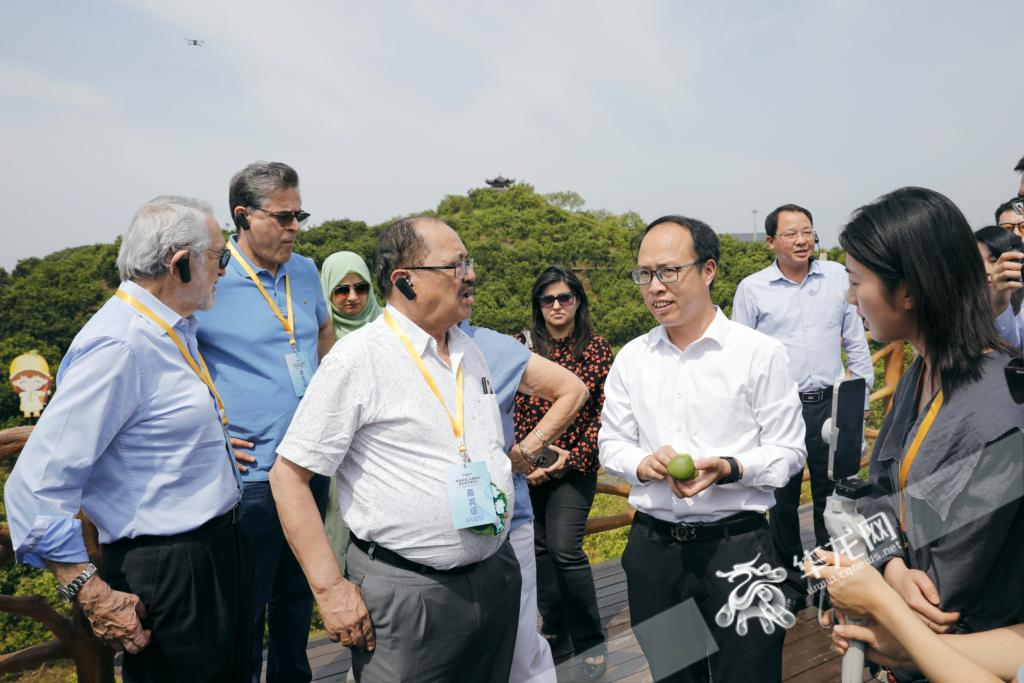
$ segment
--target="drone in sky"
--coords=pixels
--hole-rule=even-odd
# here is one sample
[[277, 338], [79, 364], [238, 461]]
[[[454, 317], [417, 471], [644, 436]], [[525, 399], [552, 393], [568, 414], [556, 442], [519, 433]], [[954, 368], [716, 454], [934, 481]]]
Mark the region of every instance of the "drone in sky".
[[189, 46], [203, 47], [204, 41], [201, 39], [187, 38], [183, 38]]

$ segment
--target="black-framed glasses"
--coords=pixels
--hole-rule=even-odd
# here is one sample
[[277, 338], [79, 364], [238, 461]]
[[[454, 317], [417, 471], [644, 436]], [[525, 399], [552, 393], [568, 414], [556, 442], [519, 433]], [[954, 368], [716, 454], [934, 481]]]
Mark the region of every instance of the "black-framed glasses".
[[555, 295], [542, 295], [537, 298], [542, 307], [552, 307], [556, 300], [562, 307], [571, 305], [575, 300], [575, 295], [571, 292], [565, 292]]
[[631, 279], [635, 284], [643, 286], [650, 284], [655, 276], [661, 282], [666, 284], [674, 282], [680, 279], [680, 273], [687, 268], [697, 265], [702, 264], [705, 260], [697, 260], [692, 262], [675, 266], [664, 266], [655, 270], [647, 269], [638, 269], [634, 270], [629, 273]]
[[409, 266], [402, 266], [401, 268], [407, 270], [442, 270], [453, 269], [455, 278], [461, 280], [475, 264], [475, 259], [467, 257], [452, 264], [444, 265], [431, 265]]
[[1016, 198], [1018, 199], [1011, 201], [1011, 208], [1019, 215], [1024, 215], [1024, 196]]
[[229, 249], [226, 248], [222, 250], [210, 249], [209, 248], [205, 251], [218, 255], [218, 264], [220, 269], [225, 269], [231, 259], [232, 254]]
[[302, 228], [310, 217], [309, 213], [302, 210], [273, 212], [257, 207], [249, 207], [253, 210], [262, 212], [274, 218], [282, 228], [290, 225], [293, 220], [298, 222], [299, 226]]
[[365, 295], [369, 293], [370, 289], [370, 284], [366, 282], [361, 282], [354, 285], [344, 284], [338, 285], [333, 291], [334, 295], [348, 296], [353, 287], [357, 295]]

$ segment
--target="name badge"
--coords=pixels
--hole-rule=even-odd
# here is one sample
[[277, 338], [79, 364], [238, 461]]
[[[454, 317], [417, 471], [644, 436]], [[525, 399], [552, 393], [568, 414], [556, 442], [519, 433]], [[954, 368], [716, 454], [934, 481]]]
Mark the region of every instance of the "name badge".
[[285, 361], [292, 384], [296, 396], [301, 398], [309, 384], [312, 374], [312, 369], [311, 364], [306, 356], [297, 352], [290, 352], [284, 355]]
[[450, 469], [448, 477], [448, 489], [450, 508], [455, 529], [463, 529], [498, 522], [491, 490], [491, 482], [485, 462], [471, 462], [471, 463], [455, 465]]

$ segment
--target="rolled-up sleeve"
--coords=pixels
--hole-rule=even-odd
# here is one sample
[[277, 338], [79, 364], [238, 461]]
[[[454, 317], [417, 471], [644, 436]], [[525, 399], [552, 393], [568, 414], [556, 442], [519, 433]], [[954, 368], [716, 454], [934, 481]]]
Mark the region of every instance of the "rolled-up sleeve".
[[790, 375], [786, 349], [779, 344], [765, 351], [757, 365], [757, 370], [751, 381], [750, 393], [754, 417], [761, 429], [760, 446], [737, 455], [744, 468], [743, 480], [750, 485], [765, 488], [777, 488], [786, 484], [790, 478], [802, 469], [806, 459], [805, 428], [796, 386]]
[[80, 510], [83, 489], [90, 478], [94, 464], [137, 410], [142, 399], [140, 371], [127, 345], [117, 339], [99, 338], [82, 348], [69, 353], [58, 374], [58, 389], [31, 434], [3, 491], [13, 547], [18, 561], [42, 568], [44, 560], [65, 563], [86, 562], [88, 558], [81, 533], [81, 522], [74, 517]]
[[621, 477], [633, 486], [641, 483], [637, 476], [637, 467], [647, 455], [639, 445], [639, 428], [632, 411], [626, 378], [629, 374], [627, 366], [628, 358], [622, 354], [613, 362], [604, 386], [604, 403], [601, 415], [601, 425], [598, 436], [599, 459], [606, 471]]

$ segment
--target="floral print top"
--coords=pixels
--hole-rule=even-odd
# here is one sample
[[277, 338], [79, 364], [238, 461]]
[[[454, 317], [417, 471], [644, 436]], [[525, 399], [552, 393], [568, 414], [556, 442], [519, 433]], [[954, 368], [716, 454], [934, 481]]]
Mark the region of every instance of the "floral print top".
[[[589, 398], [565, 432], [553, 444], [568, 451], [567, 468], [582, 475], [599, 469], [597, 440], [604, 397], [604, 384], [613, 360], [612, 348], [602, 336], [594, 335], [586, 347], [579, 362], [573, 356], [573, 343], [572, 339], [552, 340], [549, 346], [549, 359], [570, 370], [585, 383], [590, 393]], [[550, 407], [551, 403], [538, 397], [517, 394], [515, 401], [515, 424], [517, 441], [521, 441], [533, 430]], [[525, 344], [525, 336], [520, 332], [513, 336], [519, 341]]]

